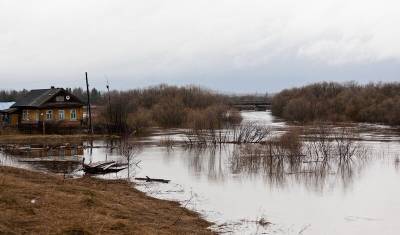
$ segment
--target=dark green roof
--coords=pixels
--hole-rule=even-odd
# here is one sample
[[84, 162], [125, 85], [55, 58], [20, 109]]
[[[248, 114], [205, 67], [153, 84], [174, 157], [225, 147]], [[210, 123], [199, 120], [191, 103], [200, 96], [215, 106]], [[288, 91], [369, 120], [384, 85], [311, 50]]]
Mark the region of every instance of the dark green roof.
[[15, 104], [11, 106], [12, 108], [19, 107], [39, 107], [46, 103], [49, 100], [60, 92], [65, 90], [62, 88], [53, 88], [49, 89], [38, 89], [29, 91], [26, 95], [21, 98], [17, 100]]

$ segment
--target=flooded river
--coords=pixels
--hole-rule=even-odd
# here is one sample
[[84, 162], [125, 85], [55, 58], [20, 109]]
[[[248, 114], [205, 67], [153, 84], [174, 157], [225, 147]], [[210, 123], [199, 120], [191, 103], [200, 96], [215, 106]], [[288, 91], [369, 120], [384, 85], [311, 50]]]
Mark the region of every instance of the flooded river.
[[[400, 234], [400, 224], [397, 219], [400, 214], [400, 138], [398, 132], [389, 128], [375, 125], [359, 125], [362, 130], [360, 143], [368, 148], [368, 155], [363, 159], [356, 159], [343, 170], [339, 171], [335, 168], [329, 168], [317, 174], [306, 172], [293, 172], [286, 170], [278, 173], [256, 168], [234, 168], [231, 163], [235, 146], [229, 144], [213, 149], [186, 148], [182, 146], [175, 146], [171, 148], [160, 146], [159, 141], [166, 137], [178, 139], [184, 137], [171, 131], [157, 135], [145, 140], [147, 143], [136, 157], [140, 167], [133, 169], [136, 177], [166, 178], [172, 181], [168, 184], [150, 183], [136, 181], [138, 189], [158, 198], [180, 201], [183, 206], [198, 212], [205, 218], [217, 224], [212, 228], [220, 232], [239, 234], [391, 234]], [[103, 141], [95, 141], [92, 148], [86, 148], [84, 152], [85, 162], [122, 159], [117, 152], [104, 146], [110, 143]], [[242, 112], [244, 119], [270, 126], [275, 133], [283, 133], [287, 127], [285, 123], [276, 119], [268, 112]], [[1, 164], [52, 172], [52, 166], [45, 166], [26, 161], [20, 161], [23, 157], [8, 156], [0, 153]], [[105, 178], [126, 178], [127, 171], [122, 172], [101, 176]], [[80, 176], [82, 172], [76, 171], [74, 174]], [[259, 223], [266, 220], [272, 224]], [[75, 168], [73, 163], [68, 169]], [[67, 155], [60, 159], [68, 159]]]

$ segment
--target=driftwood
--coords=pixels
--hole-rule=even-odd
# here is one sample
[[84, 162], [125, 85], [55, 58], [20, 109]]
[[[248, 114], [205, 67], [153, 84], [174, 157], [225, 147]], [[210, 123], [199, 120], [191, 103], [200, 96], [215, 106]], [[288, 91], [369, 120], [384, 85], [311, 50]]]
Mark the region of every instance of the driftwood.
[[107, 161], [103, 162], [99, 162], [88, 164], [82, 163], [84, 172], [86, 173], [93, 174], [105, 174], [109, 173], [118, 172], [127, 168], [128, 166], [128, 164], [122, 163], [117, 163], [114, 161]]
[[138, 180], [142, 180], [148, 182], [155, 182], [168, 183], [171, 181], [169, 180], [163, 179], [151, 178], [147, 176], [145, 177], [147, 178], [142, 178], [138, 177], [134, 179]]

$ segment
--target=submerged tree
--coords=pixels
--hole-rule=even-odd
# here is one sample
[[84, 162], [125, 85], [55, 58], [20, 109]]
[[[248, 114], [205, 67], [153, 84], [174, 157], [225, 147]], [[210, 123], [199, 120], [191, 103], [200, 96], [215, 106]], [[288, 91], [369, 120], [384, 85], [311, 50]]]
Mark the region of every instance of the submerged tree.
[[130, 179], [131, 177], [131, 168], [134, 168], [139, 167], [139, 164], [141, 161], [137, 159], [137, 155], [141, 152], [142, 148], [141, 145], [136, 142], [132, 142], [126, 137], [124, 137], [121, 141], [119, 147], [120, 154], [123, 156], [128, 166], [128, 177], [126, 178]]

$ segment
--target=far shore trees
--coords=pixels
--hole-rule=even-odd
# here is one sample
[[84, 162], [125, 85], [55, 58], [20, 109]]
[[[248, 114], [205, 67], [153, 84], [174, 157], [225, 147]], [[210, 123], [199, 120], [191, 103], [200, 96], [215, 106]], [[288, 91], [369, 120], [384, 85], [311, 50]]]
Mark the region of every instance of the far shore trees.
[[321, 121], [331, 121], [336, 122], [347, 121], [362, 122], [379, 123], [393, 125], [400, 125], [400, 83], [372, 83], [365, 85], [360, 85], [353, 82], [345, 83], [323, 82], [298, 88], [288, 89], [282, 91], [273, 97], [272, 104], [272, 114], [283, 118], [290, 121], [306, 122]]
[[[179, 127], [187, 127], [193, 120], [193, 113], [200, 112], [204, 112], [211, 109], [220, 111], [227, 114], [230, 109], [227, 96], [219, 94], [209, 90], [193, 86], [180, 87], [163, 85], [153, 87], [123, 91], [112, 91], [110, 94], [110, 103], [106, 102], [95, 123], [98, 128], [108, 129], [109, 132], [118, 133], [128, 133], [143, 134], [147, 127], [152, 126], [156, 126], [164, 128]], [[217, 119], [215, 122], [228, 121], [220, 115], [216, 115]], [[214, 109], [211, 107], [219, 107]]]

